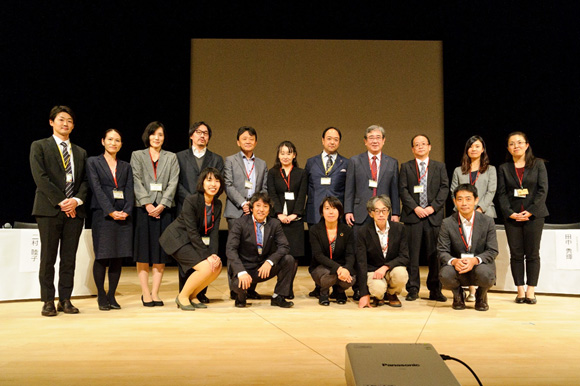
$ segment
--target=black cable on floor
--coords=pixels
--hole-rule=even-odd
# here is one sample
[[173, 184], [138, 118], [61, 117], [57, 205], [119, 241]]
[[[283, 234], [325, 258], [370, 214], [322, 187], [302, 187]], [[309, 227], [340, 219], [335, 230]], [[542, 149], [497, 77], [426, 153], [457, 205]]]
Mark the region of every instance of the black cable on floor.
[[444, 360], [453, 360], [458, 362], [465, 366], [473, 375], [480, 386], [482, 386], [482, 384], [480, 380], [474, 371], [464, 362], [458, 359], [444, 354], [440, 354], [440, 357]]

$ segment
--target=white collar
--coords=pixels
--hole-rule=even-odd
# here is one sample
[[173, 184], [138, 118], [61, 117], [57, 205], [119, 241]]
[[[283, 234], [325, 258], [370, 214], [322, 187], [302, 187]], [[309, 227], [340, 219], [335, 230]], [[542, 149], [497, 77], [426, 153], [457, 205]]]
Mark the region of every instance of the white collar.
[[205, 148], [202, 150], [201, 151], [199, 150], [194, 146], [192, 146], [193, 155], [198, 158], [200, 158], [204, 156], [206, 154], [207, 148]]
[[461, 221], [463, 225], [471, 226], [473, 225], [473, 221], [475, 216], [475, 209], [472, 214], [471, 219], [469, 220], [465, 218], [458, 212]]
[[374, 222], [375, 229], [377, 233], [382, 233], [380, 234], [388, 233], [390, 228], [389, 222], [387, 219], [386, 223], [385, 230], [384, 232], [380, 230], [380, 229], [376, 224], [376, 222]]

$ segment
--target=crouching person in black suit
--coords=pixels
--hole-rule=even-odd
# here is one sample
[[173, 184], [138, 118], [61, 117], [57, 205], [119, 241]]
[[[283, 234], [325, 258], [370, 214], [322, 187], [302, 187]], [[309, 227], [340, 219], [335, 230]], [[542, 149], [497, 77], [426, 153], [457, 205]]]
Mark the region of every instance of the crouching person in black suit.
[[487, 291], [494, 284], [496, 272], [495, 265], [495, 259], [498, 253], [498, 247], [494, 219], [474, 210], [478, 202], [477, 189], [471, 184], [461, 184], [453, 191], [453, 201], [458, 211], [444, 220], [439, 236], [437, 249], [439, 258], [441, 263], [440, 278], [443, 288], [452, 290], [454, 297], [452, 308], [458, 310], [465, 309], [465, 303], [463, 286], [477, 286], [475, 309], [479, 311], [487, 311], [489, 307], [487, 301]]
[[260, 295], [255, 291], [257, 283], [265, 281], [277, 275], [277, 281], [270, 305], [285, 308], [293, 307], [293, 302], [286, 301], [285, 297], [289, 296], [293, 273], [294, 259], [289, 253], [289, 245], [278, 219], [268, 217], [272, 206], [272, 201], [266, 193], [254, 193], [250, 200], [250, 214], [241, 217], [233, 221], [228, 237], [226, 248], [226, 254], [228, 262], [228, 275], [230, 282], [230, 286], [236, 294], [235, 307], [246, 307], [246, 298], [259, 299]]

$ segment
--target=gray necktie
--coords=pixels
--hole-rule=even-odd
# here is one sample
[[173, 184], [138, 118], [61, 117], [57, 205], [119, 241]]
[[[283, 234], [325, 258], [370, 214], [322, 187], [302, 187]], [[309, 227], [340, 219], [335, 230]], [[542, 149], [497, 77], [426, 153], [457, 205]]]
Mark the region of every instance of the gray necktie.
[[423, 188], [421, 193], [420, 194], [420, 205], [423, 209], [424, 208], [428, 206], [427, 191], [427, 178], [426, 173], [425, 162], [423, 161], [421, 162], [420, 163], [420, 174], [419, 172], [421, 179], [420, 184]]

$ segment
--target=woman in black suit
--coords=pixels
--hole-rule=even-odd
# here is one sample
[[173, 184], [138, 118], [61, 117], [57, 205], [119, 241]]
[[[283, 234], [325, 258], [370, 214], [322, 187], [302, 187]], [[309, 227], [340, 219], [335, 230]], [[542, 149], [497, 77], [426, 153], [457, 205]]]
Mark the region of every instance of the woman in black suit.
[[[297, 270], [299, 257], [304, 256], [304, 213], [307, 190], [307, 176], [305, 170], [298, 167], [297, 160], [297, 150], [293, 143], [289, 141], [284, 141], [278, 145], [276, 159], [274, 167], [268, 171], [267, 183], [269, 196], [271, 197], [274, 203], [272, 214], [277, 216], [282, 224], [283, 231], [287, 238], [290, 246], [290, 255], [294, 256], [295, 261], [294, 274], [292, 280], [294, 280]], [[294, 299], [293, 287], [291, 285], [291, 292], [287, 299]]]
[[221, 260], [217, 255], [219, 243], [218, 238], [222, 204], [218, 198], [225, 188], [224, 179], [218, 170], [214, 168], [206, 168], [200, 174], [197, 186], [197, 192], [186, 197], [182, 210], [176, 220], [168, 226], [159, 239], [160, 244], [167, 254], [171, 254], [185, 272], [193, 268], [194, 272], [190, 275], [179, 294], [175, 299], [177, 306], [183, 310], [193, 311], [197, 308], [208, 308], [204, 303], [194, 303], [197, 294], [215, 280], [221, 271]]
[[[104, 154], [87, 159], [87, 175], [89, 184], [93, 194], [91, 202], [92, 216], [92, 232], [95, 257], [93, 268], [93, 274], [98, 293], [97, 298], [99, 309], [103, 311], [122, 308], [115, 299], [115, 293], [121, 274], [123, 257], [132, 256], [132, 220], [131, 216], [134, 204], [133, 183], [133, 177], [130, 163], [117, 159], [117, 154], [122, 146], [121, 134], [115, 129], [108, 129], [101, 141], [105, 149]], [[108, 266], [108, 273], [109, 289], [108, 293], [104, 290], [105, 274]]]
[[[548, 190], [548, 180], [546, 168], [543, 160], [535, 158], [526, 135], [521, 132], [513, 132], [508, 137], [508, 155], [505, 163], [500, 166], [498, 172], [498, 193], [500, 206], [505, 220], [505, 228], [511, 257], [510, 262], [513, 279], [518, 291], [515, 303], [536, 304], [535, 290], [538, 280], [540, 268], [540, 258], [539, 253], [541, 237], [545, 218], [549, 214], [545, 203]], [[527, 288], [524, 288], [524, 279], [527, 275]]]
[[331, 196], [323, 199], [319, 209], [322, 219], [310, 229], [310, 240], [313, 259], [309, 271], [316, 285], [320, 287], [319, 305], [329, 306], [329, 289], [332, 285], [337, 292], [336, 297], [338, 304], [345, 304], [347, 299], [344, 291], [353, 285], [355, 281], [354, 268], [355, 255], [354, 248], [354, 238], [352, 230], [347, 224], [337, 222], [343, 214], [343, 206], [339, 199]]

